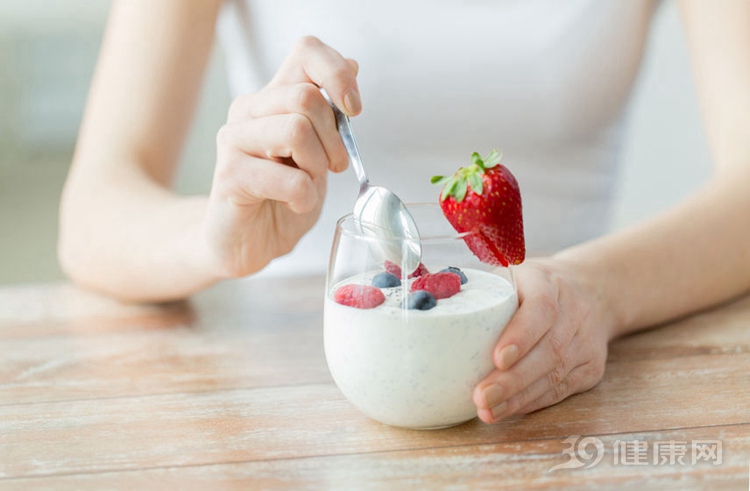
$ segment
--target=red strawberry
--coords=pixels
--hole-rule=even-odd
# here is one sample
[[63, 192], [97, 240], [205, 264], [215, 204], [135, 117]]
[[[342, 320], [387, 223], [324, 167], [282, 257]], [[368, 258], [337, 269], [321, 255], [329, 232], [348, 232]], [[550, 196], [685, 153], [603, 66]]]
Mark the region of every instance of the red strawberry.
[[525, 245], [523, 227], [521, 197], [516, 179], [506, 167], [500, 164], [501, 154], [494, 150], [483, 160], [477, 152], [472, 153], [472, 164], [461, 168], [452, 176], [436, 176], [430, 181], [434, 184], [443, 184], [440, 200], [440, 205], [446, 218], [459, 233], [471, 232], [464, 240], [473, 253], [483, 262], [496, 265], [520, 264], [525, 258]]
[[418, 277], [411, 285], [411, 291], [425, 290], [429, 292], [437, 299], [449, 298], [459, 292], [461, 287], [461, 281], [460, 276], [454, 273], [444, 272], [428, 274]]
[[[384, 263], [384, 268], [386, 272], [390, 273], [400, 278], [402, 274], [402, 269], [396, 264], [386, 259]], [[429, 273], [426, 267], [420, 262], [417, 269], [408, 276], [408, 278], [413, 278], [421, 276]]]
[[385, 297], [382, 291], [376, 287], [368, 285], [363, 285], [349, 284], [338, 288], [334, 294], [334, 301], [340, 304], [362, 309], [368, 309], [376, 307], [385, 302]]

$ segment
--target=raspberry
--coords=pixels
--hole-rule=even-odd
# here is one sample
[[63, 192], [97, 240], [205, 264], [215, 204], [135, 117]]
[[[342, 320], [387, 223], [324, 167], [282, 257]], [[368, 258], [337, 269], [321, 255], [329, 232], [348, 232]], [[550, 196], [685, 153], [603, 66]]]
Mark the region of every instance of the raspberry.
[[385, 302], [385, 297], [382, 291], [377, 287], [366, 285], [349, 284], [338, 288], [334, 294], [333, 300], [339, 304], [362, 309], [367, 309], [374, 308]]
[[462, 270], [456, 267], [450, 266], [438, 272], [450, 272], [458, 275], [461, 279], [461, 284], [464, 284], [468, 282], [468, 278], [467, 277]]
[[449, 298], [459, 292], [461, 287], [461, 278], [457, 274], [449, 272], [438, 272], [440, 273], [428, 274], [418, 277], [411, 285], [411, 291], [425, 290], [431, 293], [437, 299]]
[[420, 262], [416, 270], [410, 274], [408, 278], [415, 278], [420, 277], [424, 275], [429, 274], [429, 272], [425, 266], [421, 263]]
[[398, 278], [401, 278], [402, 274], [402, 271], [399, 265], [387, 260], [385, 260], [384, 264], [384, 268], [386, 272], [392, 274]]
[[[396, 277], [401, 278], [402, 276], [402, 270], [400, 266], [390, 261], [386, 260], [385, 259], [384, 266], [385, 271], [396, 276]], [[417, 269], [408, 276], [408, 278], [415, 278], [429, 273], [426, 267], [420, 262]]]

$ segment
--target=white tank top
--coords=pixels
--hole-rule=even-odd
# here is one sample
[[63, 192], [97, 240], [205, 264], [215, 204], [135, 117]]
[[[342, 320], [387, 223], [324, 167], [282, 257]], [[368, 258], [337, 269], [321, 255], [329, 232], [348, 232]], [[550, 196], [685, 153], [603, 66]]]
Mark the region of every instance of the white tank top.
[[[652, 0], [396, 0], [226, 0], [219, 22], [219, 36], [224, 47], [232, 95], [257, 91], [268, 82], [300, 36], [312, 34], [361, 65], [358, 78], [364, 111], [352, 122], [371, 183], [391, 188], [406, 202], [437, 201], [439, 190], [428, 182], [432, 175], [451, 173], [468, 162], [472, 151], [488, 154], [496, 146], [504, 152], [503, 162], [515, 174], [521, 187], [528, 254], [547, 254], [602, 234], [608, 229], [626, 104], [638, 70], [655, 4]], [[289, 255], [273, 261], [263, 274], [300, 274], [324, 272], [337, 218], [350, 211], [359, 189], [352, 170], [329, 177], [328, 194], [320, 220]]]

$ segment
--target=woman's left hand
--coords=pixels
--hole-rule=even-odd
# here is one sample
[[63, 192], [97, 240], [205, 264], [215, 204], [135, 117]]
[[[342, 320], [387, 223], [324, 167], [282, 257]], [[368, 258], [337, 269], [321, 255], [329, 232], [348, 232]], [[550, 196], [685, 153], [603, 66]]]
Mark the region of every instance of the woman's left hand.
[[476, 386], [473, 395], [479, 418], [486, 423], [493, 423], [515, 414], [524, 414], [558, 403], [571, 395], [592, 389], [603, 378], [608, 345], [614, 324], [595, 289], [585, 282], [582, 272], [564, 263], [551, 259], [531, 260], [513, 269], [519, 297], [519, 307], [502, 334], [493, 352], [493, 358], [496, 369]]

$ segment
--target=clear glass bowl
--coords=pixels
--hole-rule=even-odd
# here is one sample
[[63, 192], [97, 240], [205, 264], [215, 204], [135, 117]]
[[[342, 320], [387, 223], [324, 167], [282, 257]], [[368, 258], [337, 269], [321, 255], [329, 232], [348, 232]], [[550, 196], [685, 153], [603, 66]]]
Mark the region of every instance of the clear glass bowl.
[[460, 292], [448, 298], [438, 299], [436, 306], [428, 310], [409, 309], [404, 301], [414, 280], [402, 273], [400, 286], [380, 289], [386, 296], [386, 302], [374, 308], [364, 309], [342, 305], [334, 301], [334, 292], [344, 284], [370, 284], [374, 275], [384, 271], [384, 265], [373, 257], [373, 241], [393, 239], [377, 239], [358, 233], [352, 215], [343, 216], [337, 224], [327, 275], [324, 315], [324, 340], [327, 363], [337, 385], [347, 399], [366, 415], [387, 425], [423, 429], [433, 429], [456, 425], [474, 418], [477, 411], [472, 399], [473, 387], [493, 370], [492, 351], [502, 331], [519, 304], [511, 269], [489, 266], [480, 262], [463, 242], [468, 234], [457, 234], [445, 218], [438, 204], [413, 204], [408, 206], [420, 230], [423, 263], [432, 274], [449, 266], [460, 268], [468, 278]]

